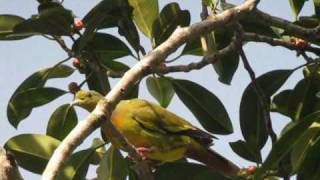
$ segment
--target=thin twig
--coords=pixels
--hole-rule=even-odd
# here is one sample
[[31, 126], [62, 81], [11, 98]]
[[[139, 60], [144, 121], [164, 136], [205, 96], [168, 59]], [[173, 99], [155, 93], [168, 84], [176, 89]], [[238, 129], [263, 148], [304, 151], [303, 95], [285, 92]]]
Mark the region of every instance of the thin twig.
[[277, 138], [277, 136], [272, 127], [272, 124], [270, 115], [269, 111], [270, 113], [269, 101], [270, 103], [269, 97], [266, 97], [266, 96], [258, 83], [257, 84], [255, 73], [250, 65], [248, 60], [242, 48], [240, 48], [239, 51], [240, 56], [243, 62], [244, 66], [248, 73], [251, 79], [253, 87], [256, 92], [257, 96], [260, 106], [262, 109], [263, 115], [265, 122], [267, 132], [269, 135], [271, 139], [273, 144], [276, 142]]

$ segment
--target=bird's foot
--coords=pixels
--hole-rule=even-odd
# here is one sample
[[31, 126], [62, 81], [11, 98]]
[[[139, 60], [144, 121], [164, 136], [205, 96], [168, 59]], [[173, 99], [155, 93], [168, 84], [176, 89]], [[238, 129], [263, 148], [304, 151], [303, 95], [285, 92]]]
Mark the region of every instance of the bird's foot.
[[[145, 160], [147, 159], [146, 154], [151, 152], [155, 149], [151, 147], [152, 148], [144, 147], [138, 147], [134, 149], [136, 150], [136, 152], [141, 156], [141, 160]], [[133, 155], [129, 153], [128, 156], [129, 159], [133, 159]]]

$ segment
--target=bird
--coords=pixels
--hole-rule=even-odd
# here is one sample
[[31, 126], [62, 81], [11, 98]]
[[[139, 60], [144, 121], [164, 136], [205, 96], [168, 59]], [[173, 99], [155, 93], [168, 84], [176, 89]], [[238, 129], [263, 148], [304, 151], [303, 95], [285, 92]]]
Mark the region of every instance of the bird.
[[[213, 140], [214, 136], [196, 127], [181, 117], [157, 104], [141, 99], [135, 98], [137, 99], [123, 100], [118, 103], [110, 116], [110, 120], [112, 124], [126, 139], [128, 143], [133, 146], [140, 155], [148, 159], [163, 163], [175, 161], [184, 158], [189, 158], [200, 162], [204, 164], [209, 168], [222, 174], [228, 177], [236, 177], [240, 170], [239, 167], [227, 159], [210, 148], [213, 144]], [[80, 90], [75, 94], [75, 98], [72, 104], [83, 108], [91, 112], [93, 110], [100, 99], [105, 97], [98, 92], [91, 90]], [[117, 138], [113, 136], [109, 129], [109, 128], [102, 126], [102, 131], [115, 147], [124, 150]]]

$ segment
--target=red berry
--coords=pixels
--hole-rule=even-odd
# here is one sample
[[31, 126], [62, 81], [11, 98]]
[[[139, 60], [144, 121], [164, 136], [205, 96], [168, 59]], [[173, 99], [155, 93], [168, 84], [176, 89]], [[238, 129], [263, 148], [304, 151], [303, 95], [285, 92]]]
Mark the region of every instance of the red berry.
[[68, 88], [70, 92], [74, 94], [78, 91], [79, 91], [79, 87], [77, 83], [75, 82], [71, 82], [70, 84], [69, 82]]
[[81, 64], [80, 60], [77, 58], [73, 58], [73, 59], [72, 63], [74, 67], [79, 68]]
[[82, 20], [78, 19], [75, 19], [74, 22], [74, 26], [73, 24], [74, 28], [75, 29], [79, 31], [84, 28], [84, 24]]
[[248, 166], [247, 170], [250, 174], [254, 174], [256, 171], [257, 167], [253, 165], [249, 165], [251, 166]]

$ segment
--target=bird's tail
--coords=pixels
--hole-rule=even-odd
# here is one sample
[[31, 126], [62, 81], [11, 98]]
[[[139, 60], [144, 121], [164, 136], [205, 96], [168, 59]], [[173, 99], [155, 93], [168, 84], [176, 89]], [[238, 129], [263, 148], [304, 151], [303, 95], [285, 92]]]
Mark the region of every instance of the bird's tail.
[[197, 143], [194, 143], [197, 145], [193, 145], [188, 148], [187, 152], [187, 156], [192, 159], [196, 160], [203, 163], [209, 167], [211, 169], [219, 172], [226, 176], [231, 177], [237, 176], [240, 170], [238, 166], [233, 163], [225, 158], [221, 155], [214, 151], [206, 148]]

